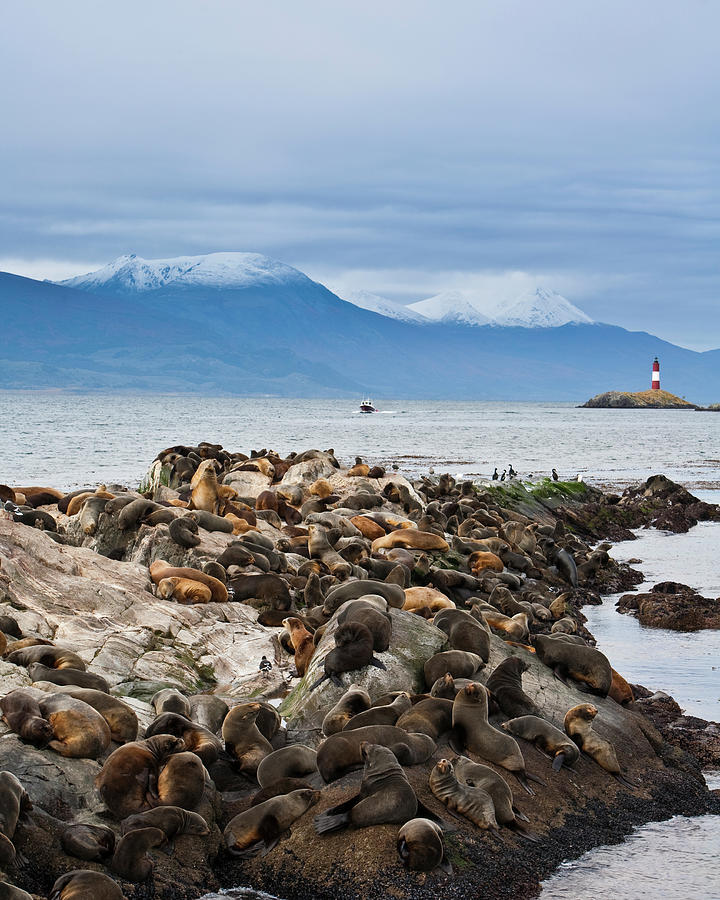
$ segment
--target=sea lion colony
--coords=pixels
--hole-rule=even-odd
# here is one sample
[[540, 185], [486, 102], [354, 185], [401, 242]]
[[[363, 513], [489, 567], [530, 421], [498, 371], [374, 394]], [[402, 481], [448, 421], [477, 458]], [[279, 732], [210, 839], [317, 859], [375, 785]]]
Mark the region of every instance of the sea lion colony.
[[[154, 853], [179, 835], [212, 846], [208, 834], [222, 826], [225, 852], [242, 859], [267, 854], [313, 806], [317, 834], [395, 823], [399, 861], [410, 870], [451, 872], [442, 835], [461, 828], [539, 841], [515, 799], [513, 788], [530, 804], [535, 790], [562, 791], [565, 772], [583, 752], [630, 790], [613, 745], [590, 729], [603, 718], [594, 705], [574, 704], [558, 716], [544, 710], [542, 696], [524, 692], [521, 677], [532, 665], [547, 665], [558, 679], [598, 698], [613, 697], [614, 675], [622, 686], [617, 701], [632, 701], [632, 693], [580, 624], [575, 587], [592, 588], [597, 571], [615, 564], [564, 529], [560, 522], [537, 522], [501, 506], [491, 493], [446, 476], [409, 482], [358, 461], [343, 473], [331, 449], [279, 456], [271, 451], [233, 455], [216, 444], [165, 449], [156, 459], [154, 488], [144, 493], [103, 487], [67, 494], [48, 488], [1, 487], [13, 520], [40, 529], [58, 543], [92, 540], [110, 558], [123, 559], [140, 529], [161, 529], [176, 548], [171, 561], [155, 557], [148, 566], [148, 589], [165, 600], [194, 605], [244, 603], [258, 609], [258, 621], [275, 632], [301, 680], [294, 693], [328, 692], [311, 747], [287, 732], [275, 707], [262, 699], [184, 693], [169, 687], [151, 697], [156, 718], [142, 731], [132, 705], [111, 694], [107, 681], [91, 671], [77, 652], [22, 629], [11, 615], [0, 616], [0, 648], [6, 661], [26, 670], [34, 686], [7, 691], [0, 700], [3, 722], [29, 746], [99, 762], [95, 784], [106, 810], [106, 825], [68, 822], [61, 829], [62, 845], [68, 856], [97, 863], [98, 868], [67, 872], [51, 887], [51, 898], [121, 897], [119, 887], [152, 878]], [[354, 684], [369, 667], [386, 670], [382, 656], [393, 651], [394, 629], [402, 616], [419, 616], [440, 629], [443, 649], [420, 661], [423, 684], [393, 684], [388, 674], [376, 697]], [[32, 797], [11, 772], [0, 772], [0, 869], [10, 877], [19, 872], [13, 839], [20, 818], [32, 829]], [[343, 802], [322, 808], [327, 785], [360, 768], [363, 782]], [[246, 808], [218, 818], [211, 806], [216, 789], [247, 794]], [[228, 535], [224, 549], [213, 557], [201, 552], [203, 531]], [[528, 768], [525, 757], [533, 743], [553, 762]], [[423, 767], [425, 791], [413, 788], [406, 775]], [[504, 659], [488, 667], [501, 648]]]

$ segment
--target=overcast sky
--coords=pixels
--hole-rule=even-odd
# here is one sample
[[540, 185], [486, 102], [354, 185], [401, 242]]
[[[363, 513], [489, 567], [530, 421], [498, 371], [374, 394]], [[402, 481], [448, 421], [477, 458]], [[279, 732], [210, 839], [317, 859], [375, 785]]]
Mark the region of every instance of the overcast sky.
[[4, 6], [0, 43], [0, 269], [38, 277], [57, 278], [86, 271], [130, 251], [149, 258], [223, 250], [256, 250], [284, 260], [336, 289], [367, 289], [407, 303], [449, 288], [475, 288], [490, 295], [509, 296], [537, 283], [556, 289], [596, 319], [652, 332], [694, 349], [720, 347], [720, 6], [716, 0], [445, 0], [264, 0], [159, 0], [106, 4], [91, 0], [25, 0]]

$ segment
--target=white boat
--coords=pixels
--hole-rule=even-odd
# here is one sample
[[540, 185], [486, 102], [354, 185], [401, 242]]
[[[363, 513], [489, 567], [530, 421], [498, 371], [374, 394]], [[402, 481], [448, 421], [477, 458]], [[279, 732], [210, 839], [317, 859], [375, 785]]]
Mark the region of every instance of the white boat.
[[360, 413], [372, 413], [377, 411], [373, 404], [372, 399], [366, 398], [361, 401], [360, 406]]

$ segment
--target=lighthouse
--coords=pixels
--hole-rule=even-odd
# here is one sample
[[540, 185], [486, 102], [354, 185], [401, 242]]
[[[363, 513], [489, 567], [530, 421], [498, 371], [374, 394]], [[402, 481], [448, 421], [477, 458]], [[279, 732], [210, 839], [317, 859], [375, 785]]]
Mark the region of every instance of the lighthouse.
[[654, 390], [660, 390], [660, 369], [659, 362], [657, 357], [655, 357], [652, 368], [651, 389]]

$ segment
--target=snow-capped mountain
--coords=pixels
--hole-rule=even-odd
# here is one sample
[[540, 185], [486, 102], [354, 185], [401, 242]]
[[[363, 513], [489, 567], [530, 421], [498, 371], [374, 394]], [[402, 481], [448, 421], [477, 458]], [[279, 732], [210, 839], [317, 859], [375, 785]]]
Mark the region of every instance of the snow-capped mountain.
[[348, 302], [361, 308], [377, 313], [386, 317], [408, 322], [422, 323], [428, 321], [425, 317], [407, 307], [376, 294], [362, 290], [356, 291], [343, 291], [341, 297]]
[[593, 320], [577, 307], [557, 292], [540, 287], [532, 291], [526, 292], [501, 310], [496, 310], [493, 316], [494, 323], [499, 325], [529, 327], [556, 327], [570, 323], [592, 324]]
[[237, 252], [217, 252], [206, 255], [147, 260], [132, 254], [122, 256], [94, 272], [64, 280], [59, 283], [67, 287], [88, 291], [98, 290], [121, 294], [132, 294], [148, 292], [169, 286], [178, 287], [198, 287], [228, 289], [259, 285], [286, 285], [293, 282], [310, 281], [302, 272], [278, 261], [257, 253]]
[[477, 326], [489, 324], [491, 320], [477, 306], [473, 304], [464, 291], [456, 290], [448, 290], [427, 299], [410, 304], [408, 309], [423, 316], [428, 320], [450, 324]]

